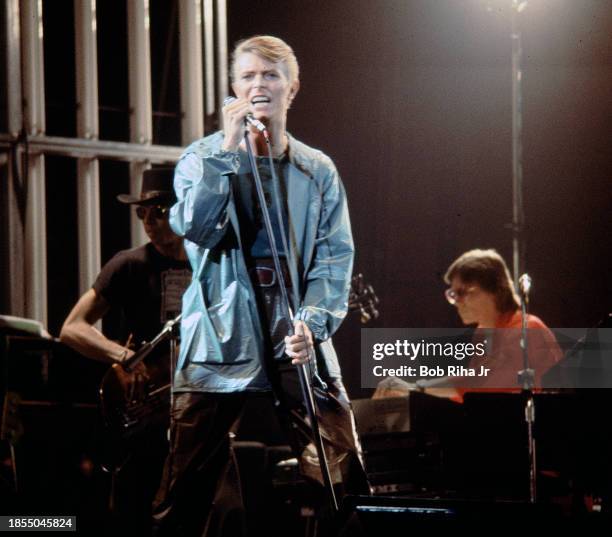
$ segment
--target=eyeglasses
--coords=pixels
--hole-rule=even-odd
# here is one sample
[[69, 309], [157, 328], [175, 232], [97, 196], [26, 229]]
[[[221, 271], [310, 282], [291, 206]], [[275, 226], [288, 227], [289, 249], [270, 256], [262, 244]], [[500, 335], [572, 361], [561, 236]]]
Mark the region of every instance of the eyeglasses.
[[459, 301], [464, 299], [466, 295], [474, 291], [477, 287], [471, 287], [467, 288], [461, 288], [456, 290], [451, 288], [445, 289], [445, 296], [448, 302], [452, 305], [456, 304]]
[[139, 219], [144, 220], [150, 212], [153, 217], [160, 220], [166, 218], [169, 208], [160, 206], [146, 206], [140, 205], [136, 207], [136, 214]]

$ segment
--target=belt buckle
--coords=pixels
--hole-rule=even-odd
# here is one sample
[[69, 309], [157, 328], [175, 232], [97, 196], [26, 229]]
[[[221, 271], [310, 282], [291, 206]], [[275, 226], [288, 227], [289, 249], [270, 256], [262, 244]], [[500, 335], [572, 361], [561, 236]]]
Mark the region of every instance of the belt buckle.
[[[263, 288], [271, 287], [276, 285], [277, 279], [276, 272], [273, 268], [256, 266], [255, 270], [257, 274], [257, 278], [260, 287], [265, 287]], [[267, 282], [267, 278], [259, 277], [264, 274], [269, 274], [271, 282]]]

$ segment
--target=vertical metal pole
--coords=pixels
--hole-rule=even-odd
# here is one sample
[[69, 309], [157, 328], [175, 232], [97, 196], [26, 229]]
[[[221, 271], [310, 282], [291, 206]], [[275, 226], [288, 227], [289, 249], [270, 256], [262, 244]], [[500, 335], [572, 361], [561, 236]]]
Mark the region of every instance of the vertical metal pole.
[[215, 97], [215, 58], [214, 35], [214, 11], [213, 4], [214, 0], [204, 0], [204, 33], [205, 73], [205, 108], [207, 116], [212, 116], [215, 112], [216, 108]]
[[219, 125], [222, 125], [222, 120], [221, 111], [224, 99], [228, 94], [229, 90], [228, 81], [228, 53], [227, 30], [227, 13], [226, 0], [217, 0], [216, 8], [217, 38], [217, 79], [218, 83], [217, 104], [217, 108], [219, 116]]
[[[96, 0], [74, 0], [75, 22], [75, 47], [77, 110], [77, 134], [80, 138], [97, 139], [99, 135], [98, 116], [98, 102]], [[90, 287], [100, 269], [101, 263], [100, 230], [99, 175], [98, 159], [91, 159], [78, 159], [77, 163], [78, 177], [77, 184], [79, 251], [79, 287], [81, 295]]]
[[26, 317], [37, 320], [47, 327], [47, 263], [46, 230], [45, 175], [44, 155], [30, 155], [28, 159], [27, 195], [25, 237], [25, 273], [26, 303], [25, 313]]
[[22, 100], [20, 38], [20, 15], [19, 0], [5, 0], [4, 8], [5, 12], [7, 45], [6, 49], [7, 87], [8, 131], [13, 136], [17, 136], [23, 125]]
[[97, 43], [96, 0], [74, 0], [75, 20], [75, 43], [76, 47], [75, 56], [77, 106], [77, 133], [79, 137], [89, 139], [97, 139], [99, 134], [98, 117], [98, 87], [97, 64]]
[[152, 112], [150, 50], [150, 27], [149, 0], [131, 0], [127, 2], [128, 30], [129, 99], [132, 112], [130, 122], [131, 142], [149, 145], [152, 141]]
[[[152, 144], [152, 107], [151, 84], [150, 33], [149, 0], [131, 0], [127, 1], [128, 30], [129, 99], [131, 112], [130, 137], [132, 142], [146, 144]], [[130, 181], [131, 193], [139, 195], [142, 173], [148, 166], [148, 162], [130, 164]], [[131, 230], [132, 244], [136, 246], [144, 243], [147, 239], [140, 221], [131, 213]]]
[[[524, 232], [525, 219], [524, 214], [522, 160], [522, 72], [521, 68], [522, 52], [520, 25], [520, 15], [527, 5], [525, 0], [512, 0], [512, 26], [511, 30], [512, 48], [512, 134], [513, 192], [513, 267], [515, 288], [519, 290], [519, 279], [525, 268], [525, 255]], [[533, 372], [529, 370], [529, 365], [527, 355], [527, 324], [526, 297], [521, 299], [522, 319], [522, 337], [521, 341], [524, 357], [524, 374], [531, 375], [526, 387], [523, 383], [523, 392], [525, 396], [525, 418], [528, 436], [529, 470], [529, 499], [531, 503], [535, 503], [537, 499], [537, 473], [536, 442], [534, 434], [535, 411], [533, 393]]]
[[179, 0], [180, 65], [181, 81], [182, 136], [182, 143], [185, 145], [203, 136], [204, 130], [203, 76], [202, 55], [202, 9], [201, 0]]
[[43, 29], [42, 0], [22, 0], [21, 15], [23, 46], [23, 73], [26, 129], [29, 135], [44, 134], [45, 128], [44, 66], [43, 51]]
[[[25, 238], [25, 254], [26, 316], [41, 321], [46, 327], [47, 321], [47, 275], [45, 177], [44, 155], [28, 155], [27, 160], [27, 175], [26, 182], [27, 188]], [[42, 0], [22, 0], [21, 10], [23, 88], [25, 111], [24, 125], [28, 135], [45, 134], [45, 111]]]
[[527, 397], [525, 408], [525, 420], [527, 425], [528, 441], [529, 467], [529, 497], [530, 503], [536, 503], [537, 499], [537, 446], [534, 434], [535, 420], [535, 404], [533, 394], [531, 391]]
[[[140, 194], [141, 190], [143, 172], [150, 167], [149, 162], [147, 161], [138, 161], [129, 163], [130, 175], [130, 192], [137, 196]], [[135, 211], [131, 210], [130, 219], [132, 246], [139, 246], [145, 244], [148, 240], [142, 223], [136, 216]]]
[[522, 98], [521, 85], [522, 81], [521, 60], [522, 52], [519, 22], [520, 11], [524, 8], [525, 3], [518, 0], [512, 0], [512, 26], [511, 30], [512, 48], [512, 159], [513, 181], [513, 265], [514, 285], [518, 290], [518, 279], [524, 268], [524, 218], [523, 195], [522, 157]]
[[530, 503], [536, 503], [537, 497], [537, 458], [536, 454], [537, 448], [536, 439], [534, 435], [535, 419], [534, 380], [535, 382], [534, 370], [530, 368], [529, 360], [528, 347], [529, 338], [528, 337], [527, 315], [528, 294], [521, 291], [521, 334], [520, 345], [522, 350], [523, 368], [519, 373], [519, 377], [522, 388], [522, 393], [525, 405], [524, 414], [527, 430], [528, 451], [529, 459], [529, 497]]
[[[14, 167], [18, 168], [21, 161], [22, 152], [17, 148], [9, 157], [5, 185], [7, 197], [7, 232], [6, 236], [10, 247], [8, 262], [8, 311], [12, 314], [18, 316], [25, 316], [25, 254], [24, 243], [25, 223], [20, 209], [21, 201], [19, 194], [24, 185], [17, 183], [18, 178], [13, 175]], [[6, 45], [5, 56], [7, 75], [7, 125], [9, 134], [17, 137], [23, 125], [22, 92], [20, 11], [19, 0], [6, 0], [4, 4]]]
[[99, 172], [99, 159], [92, 159], [78, 159], [77, 164], [78, 181], [77, 190], [78, 207], [79, 265], [79, 289], [81, 294], [90, 288], [101, 268], [101, 248]]

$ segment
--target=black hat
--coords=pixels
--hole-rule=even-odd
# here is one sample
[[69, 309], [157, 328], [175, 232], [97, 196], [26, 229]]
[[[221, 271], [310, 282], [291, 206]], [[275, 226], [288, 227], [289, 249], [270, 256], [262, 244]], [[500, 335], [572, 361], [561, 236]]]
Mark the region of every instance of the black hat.
[[141, 195], [138, 197], [127, 194], [118, 194], [117, 199], [121, 202], [127, 204], [150, 205], [161, 205], [168, 206], [173, 205], [176, 201], [176, 197], [173, 188], [173, 184], [174, 168], [156, 168], [143, 171]]

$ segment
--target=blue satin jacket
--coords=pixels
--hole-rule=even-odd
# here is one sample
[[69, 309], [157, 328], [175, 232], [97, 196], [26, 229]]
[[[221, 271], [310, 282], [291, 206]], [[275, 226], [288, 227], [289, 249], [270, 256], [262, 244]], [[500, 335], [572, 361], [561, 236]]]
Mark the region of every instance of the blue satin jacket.
[[[254, 294], [241, 248], [239, 225], [230, 182], [239, 169], [241, 154], [221, 150], [223, 133], [219, 132], [191, 144], [182, 155], [175, 169], [174, 185], [178, 201], [170, 210], [170, 224], [174, 231], [185, 238], [185, 247], [193, 272], [193, 279], [183, 298], [180, 351], [174, 382], [176, 391], [226, 392], [270, 389], [261, 367], [263, 345], [260, 322]], [[287, 187], [289, 253], [287, 261], [292, 282], [292, 300], [296, 318], [306, 322], [317, 341], [318, 353], [331, 377], [340, 378], [340, 368], [330, 338], [346, 316], [354, 250], [345, 191], [333, 162], [324, 154], [289, 136], [289, 162], [285, 179]]]

